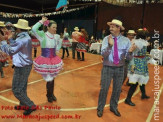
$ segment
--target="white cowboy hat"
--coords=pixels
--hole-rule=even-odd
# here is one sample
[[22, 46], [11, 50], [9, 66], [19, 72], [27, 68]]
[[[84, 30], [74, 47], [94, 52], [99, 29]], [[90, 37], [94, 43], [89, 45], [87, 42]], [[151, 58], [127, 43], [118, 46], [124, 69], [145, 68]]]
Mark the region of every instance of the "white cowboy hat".
[[5, 27], [5, 26], [4, 22], [0, 21], [0, 27]]
[[157, 40], [153, 41], [156, 43], [159, 43], [159, 41]]
[[113, 18], [112, 22], [108, 22], [106, 23], [110, 26], [112, 24], [114, 24], [120, 26], [121, 29], [124, 30], [126, 29], [122, 26], [122, 22], [120, 20], [114, 19]]
[[79, 31], [79, 28], [77, 27], [74, 28], [75, 31]]
[[31, 29], [28, 25], [28, 21], [24, 19], [19, 19], [17, 23], [18, 24], [12, 24], [17, 28], [27, 30]]
[[136, 34], [134, 30], [128, 30], [128, 32], [126, 33], [131, 34]]

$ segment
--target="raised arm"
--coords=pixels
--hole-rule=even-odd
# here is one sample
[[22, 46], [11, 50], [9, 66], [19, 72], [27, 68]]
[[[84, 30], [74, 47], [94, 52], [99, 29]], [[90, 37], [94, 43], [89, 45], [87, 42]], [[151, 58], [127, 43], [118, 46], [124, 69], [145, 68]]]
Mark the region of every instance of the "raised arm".
[[35, 24], [32, 28], [32, 32], [35, 36], [40, 42], [42, 41], [45, 34], [43, 30], [41, 32], [39, 29], [47, 19], [46, 17], [42, 17], [42, 20], [41, 20]]
[[24, 46], [22, 41], [16, 41], [12, 39], [9, 39], [10, 43], [10, 45], [6, 43], [8, 42], [6, 41], [1, 41], [1, 43], [0, 50], [1, 50], [7, 54], [9, 55], [13, 55], [20, 51]]

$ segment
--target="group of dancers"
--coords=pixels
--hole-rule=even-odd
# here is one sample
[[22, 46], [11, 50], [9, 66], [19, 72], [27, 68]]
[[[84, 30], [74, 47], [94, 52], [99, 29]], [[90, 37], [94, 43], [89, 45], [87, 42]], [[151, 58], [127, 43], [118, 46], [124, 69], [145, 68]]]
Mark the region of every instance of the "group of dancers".
[[[48, 102], [58, 101], [54, 94], [54, 86], [55, 78], [62, 69], [63, 67], [63, 61], [65, 52], [70, 45], [71, 45], [68, 39], [69, 34], [67, 32], [67, 28], [64, 29], [63, 37], [60, 37], [60, 35], [56, 34], [57, 24], [54, 20], [50, 20], [46, 17], [42, 17], [42, 19], [30, 28], [27, 20], [23, 19], [19, 19], [17, 24], [13, 24], [15, 30], [15, 34], [11, 31], [7, 31], [7, 34], [1, 33], [0, 36], [1, 45], [0, 46], [1, 53], [6, 54], [11, 56], [14, 67], [14, 71], [12, 85], [12, 90], [15, 97], [19, 100], [20, 104], [14, 107], [16, 110], [25, 110], [23, 114], [28, 115], [36, 110], [36, 106], [34, 102], [27, 96], [27, 86], [28, 78], [32, 68], [32, 63], [35, 71], [42, 75], [43, 78], [46, 82], [46, 88], [47, 92], [46, 95]], [[98, 117], [102, 117], [103, 111], [105, 105], [109, 87], [112, 79], [113, 79], [113, 90], [110, 102], [110, 111], [116, 115], [121, 116], [120, 112], [118, 110], [118, 103], [124, 78], [124, 66], [127, 64], [124, 62], [128, 61], [128, 72], [129, 82], [131, 84], [125, 103], [131, 106], [136, 106], [131, 100], [132, 96], [135, 91], [139, 83], [142, 94], [141, 99], [147, 99], [150, 97], [146, 95], [145, 86], [149, 79], [148, 69], [147, 65], [148, 55], [146, 55], [146, 51], [148, 44], [146, 40], [146, 30], [140, 29], [137, 32], [136, 38], [129, 39], [123, 36], [120, 32], [125, 29], [123, 26], [121, 21], [113, 18], [112, 22], [107, 23], [110, 27], [111, 34], [107, 36], [103, 39], [101, 53], [103, 57], [103, 66], [101, 76], [101, 90], [100, 90], [98, 103], [97, 112]], [[75, 27], [72, 36], [72, 55], [75, 60], [75, 50], [77, 50], [77, 59], [83, 61], [84, 61], [84, 52], [86, 52], [87, 36], [85, 29], [81, 29], [79, 33], [79, 28]], [[36, 57], [32, 62], [32, 45], [41, 46], [41, 56]], [[62, 46], [63, 50], [63, 54], [61, 58], [56, 54]], [[1, 28], [5, 27], [4, 23], [0, 21], [0, 26]], [[31, 41], [31, 37], [29, 35], [29, 30], [31, 30], [30, 32], [33, 37], [34, 41]], [[127, 36], [131, 36], [131, 31], [129, 31]], [[41, 26], [43, 26], [43, 30], [39, 30]], [[82, 59], [80, 56], [80, 52], [82, 52]], [[24, 106], [29, 108], [28, 109], [24, 109]], [[67, 57], [70, 55], [67, 53]]]

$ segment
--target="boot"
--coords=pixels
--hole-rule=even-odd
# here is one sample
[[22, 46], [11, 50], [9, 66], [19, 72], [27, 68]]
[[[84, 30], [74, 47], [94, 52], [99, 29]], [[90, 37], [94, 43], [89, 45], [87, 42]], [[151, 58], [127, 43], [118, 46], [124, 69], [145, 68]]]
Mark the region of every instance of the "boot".
[[66, 48], [62, 48], [63, 50], [62, 56], [61, 59], [64, 59], [65, 49]]
[[147, 96], [146, 93], [145, 89], [145, 85], [143, 84], [144, 85], [140, 86], [140, 89], [142, 94], [141, 99], [149, 99], [150, 97], [151, 96]]
[[1, 78], [4, 78], [4, 73], [2, 69], [1, 74]]
[[80, 52], [77, 52], [77, 60], [80, 60], [81, 59], [80, 54]]
[[69, 53], [68, 48], [66, 48], [67, 56], [68, 57], [69, 57]]
[[54, 80], [50, 82], [47, 82], [46, 86], [47, 90], [47, 96], [46, 94], [48, 101], [49, 102], [57, 101], [57, 98], [54, 96], [53, 91], [54, 93]]
[[0, 66], [1, 78], [4, 78], [3, 67], [2, 69], [3, 65], [2, 67], [2, 62], [0, 62]]
[[37, 50], [37, 48], [34, 48], [34, 58], [36, 58]]
[[127, 80], [126, 84], [127, 86], [131, 86], [131, 83], [130, 85], [129, 80]]
[[84, 52], [82, 52], [82, 59], [79, 61], [84, 61]]
[[131, 106], [135, 106], [135, 105], [131, 100], [132, 97], [135, 91], [138, 84], [132, 84], [130, 88], [126, 99], [125, 98], [125, 103]]

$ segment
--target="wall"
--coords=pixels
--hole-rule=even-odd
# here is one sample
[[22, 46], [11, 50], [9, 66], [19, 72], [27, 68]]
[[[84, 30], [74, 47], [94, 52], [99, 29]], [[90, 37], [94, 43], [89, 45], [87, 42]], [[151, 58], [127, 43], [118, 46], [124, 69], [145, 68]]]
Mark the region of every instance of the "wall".
[[[105, 3], [101, 3], [99, 4], [98, 13], [98, 21], [97, 30], [100, 30], [108, 28], [107, 24], [106, 24], [107, 22], [112, 20], [114, 17], [118, 16], [122, 16], [123, 20], [124, 27], [125, 27], [127, 31], [130, 27], [137, 29], [141, 27], [141, 22], [143, 7], [143, 5], [138, 5], [131, 7], [123, 7], [115, 6]], [[163, 4], [146, 4], [145, 10], [144, 23], [144, 27], [146, 27], [152, 34], [154, 31], [154, 29], [158, 30], [160, 33], [161, 34], [163, 35]]]

